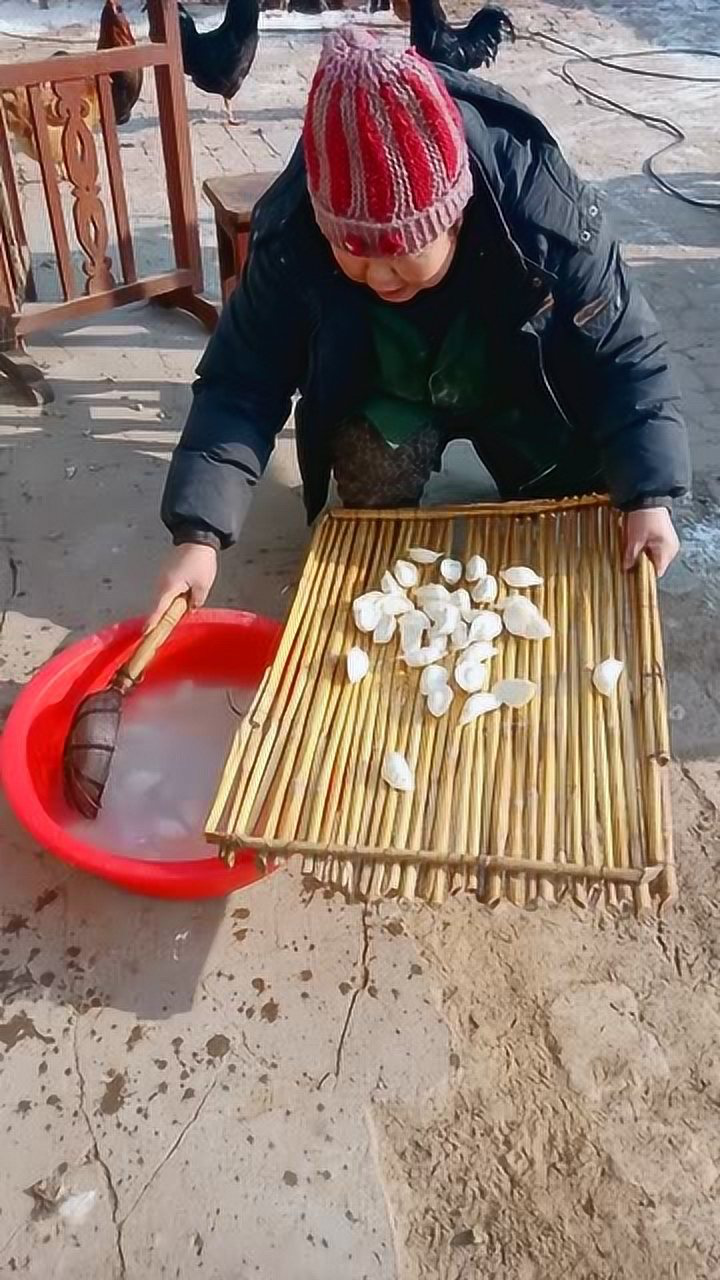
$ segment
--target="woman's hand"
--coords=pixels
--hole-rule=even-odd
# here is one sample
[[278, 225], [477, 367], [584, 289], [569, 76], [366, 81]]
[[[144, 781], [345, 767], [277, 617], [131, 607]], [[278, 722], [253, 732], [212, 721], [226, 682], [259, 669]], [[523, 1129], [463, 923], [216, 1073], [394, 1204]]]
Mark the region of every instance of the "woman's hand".
[[678, 553], [680, 544], [669, 512], [664, 506], [628, 512], [624, 519], [624, 568], [630, 571], [636, 564], [639, 557], [643, 552], [648, 555], [655, 568], [658, 578], [663, 575]]
[[215, 580], [218, 564], [218, 554], [212, 546], [197, 544], [184, 544], [174, 548], [161, 579], [156, 605], [146, 624], [146, 632], [153, 627], [176, 597], [189, 592], [191, 609], [202, 608]]

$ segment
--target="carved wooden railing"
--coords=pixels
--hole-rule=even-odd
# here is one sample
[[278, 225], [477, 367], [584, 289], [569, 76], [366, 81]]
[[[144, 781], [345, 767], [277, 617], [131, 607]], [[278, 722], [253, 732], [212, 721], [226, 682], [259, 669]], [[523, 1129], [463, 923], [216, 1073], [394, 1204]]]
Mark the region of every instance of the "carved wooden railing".
[[[37, 303], [29, 267], [24, 276], [18, 264], [27, 260], [27, 242], [10, 139], [4, 115], [0, 109], [0, 174], [5, 198], [0, 208], [0, 351], [20, 345], [23, 336], [100, 311], [151, 298], [194, 314], [210, 329], [217, 319], [216, 309], [200, 296], [203, 282], [185, 89], [175, 0], [148, 0], [150, 42], [121, 48], [0, 66], [0, 91], [8, 89], [27, 93], [28, 112], [54, 246], [63, 301], [50, 303]], [[154, 71], [175, 265], [170, 271], [138, 277], [111, 87], [111, 74], [143, 67]], [[117, 236], [118, 280], [110, 256], [109, 212], [103, 201], [96, 139], [87, 121], [87, 81], [95, 84], [106, 163], [111, 211]], [[49, 126], [59, 129], [64, 173], [59, 174], [52, 152]], [[72, 203], [72, 228], [66, 224], [60, 186], [64, 178], [69, 183]], [[74, 267], [71, 239], [81, 254], [82, 274], [79, 279]], [[52, 95], [48, 110], [48, 85]]]

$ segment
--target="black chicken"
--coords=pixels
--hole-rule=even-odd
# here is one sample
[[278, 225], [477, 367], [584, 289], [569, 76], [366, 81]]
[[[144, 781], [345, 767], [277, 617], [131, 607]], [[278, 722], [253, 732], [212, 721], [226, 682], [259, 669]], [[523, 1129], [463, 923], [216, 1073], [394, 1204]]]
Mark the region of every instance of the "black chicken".
[[295, 12], [306, 15], [319, 15], [326, 11], [327, 5], [325, 0], [288, 0], [287, 7], [288, 12]]
[[[106, 0], [101, 15], [99, 36], [97, 50], [132, 47], [136, 44], [134, 36], [119, 0]], [[143, 71], [141, 67], [130, 71], [116, 71], [111, 74], [111, 91], [117, 125], [122, 125], [128, 122], [142, 90], [143, 80]]]
[[233, 123], [230, 101], [238, 91], [249, 72], [255, 58], [258, 42], [259, 0], [228, 0], [225, 15], [219, 27], [209, 32], [198, 32], [194, 21], [183, 5], [178, 3], [178, 11], [184, 72], [198, 88], [206, 92], [220, 95], [224, 100], [229, 122]]
[[515, 41], [515, 29], [509, 15], [499, 8], [487, 6], [478, 11], [464, 27], [454, 27], [449, 24], [439, 0], [410, 0], [410, 43], [425, 59], [465, 72], [494, 63], [502, 40]]

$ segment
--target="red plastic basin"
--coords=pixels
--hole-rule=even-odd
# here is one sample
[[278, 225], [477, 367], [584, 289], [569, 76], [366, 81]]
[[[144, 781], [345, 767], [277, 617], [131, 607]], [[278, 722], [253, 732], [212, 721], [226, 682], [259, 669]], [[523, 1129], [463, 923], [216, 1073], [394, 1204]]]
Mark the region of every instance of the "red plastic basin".
[[[62, 825], [70, 813], [63, 797], [61, 768], [63, 747], [76, 707], [87, 694], [102, 688], [122, 661], [128, 656], [142, 631], [140, 618], [119, 623], [68, 648], [45, 665], [20, 694], [9, 716], [0, 743], [0, 778], [10, 805], [22, 825], [50, 854], [133, 892], [169, 898], [200, 898], [226, 895], [263, 877], [251, 852], [239, 854], [234, 869], [228, 870], [216, 856], [204, 857], [178, 862], [143, 860], [118, 855], [77, 838]], [[225, 610], [206, 610], [187, 616], [155, 658], [144, 685], [148, 687], [190, 679], [202, 682], [257, 686], [276, 649], [282, 628], [276, 621], [252, 614]]]

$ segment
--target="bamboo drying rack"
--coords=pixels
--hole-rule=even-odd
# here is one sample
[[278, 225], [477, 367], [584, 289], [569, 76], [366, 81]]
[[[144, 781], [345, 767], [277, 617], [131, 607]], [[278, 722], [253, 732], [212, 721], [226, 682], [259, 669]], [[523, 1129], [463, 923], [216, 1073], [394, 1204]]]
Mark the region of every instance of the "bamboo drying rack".
[[[301, 854], [305, 873], [354, 897], [414, 896], [439, 905], [449, 893], [470, 891], [491, 905], [504, 898], [518, 905], [557, 900], [568, 893], [582, 905], [603, 899], [609, 908], [647, 912], [676, 898], [667, 771], [669, 744], [662, 642], [653, 569], [644, 556], [634, 574], [622, 572], [620, 517], [601, 498], [375, 512], [334, 510], [317, 526], [278, 652], [232, 745], [205, 833], [230, 863], [240, 848], [252, 849], [268, 861]], [[427, 545], [465, 560], [476, 551], [486, 557], [491, 573], [511, 564], [530, 564], [545, 580], [531, 595], [553, 626], [553, 635], [544, 642], [524, 642], [504, 633], [492, 666], [492, 678], [528, 677], [539, 685], [539, 695], [523, 710], [504, 708], [460, 729], [461, 695], [440, 721], [427, 714], [419, 688], [420, 673], [399, 661], [397, 645], [376, 646], [354, 629], [351, 606], [410, 545]], [[381, 780], [381, 764], [387, 750], [403, 751], [416, 773], [413, 793], [394, 792]], [[605, 699], [592, 687], [591, 674], [596, 663], [611, 654], [626, 663], [615, 696]], [[354, 643], [370, 651], [371, 672], [356, 686], [346, 681], [345, 654]], [[421, 569], [421, 581], [439, 580], [434, 566]]]

